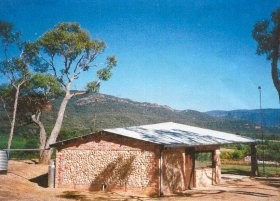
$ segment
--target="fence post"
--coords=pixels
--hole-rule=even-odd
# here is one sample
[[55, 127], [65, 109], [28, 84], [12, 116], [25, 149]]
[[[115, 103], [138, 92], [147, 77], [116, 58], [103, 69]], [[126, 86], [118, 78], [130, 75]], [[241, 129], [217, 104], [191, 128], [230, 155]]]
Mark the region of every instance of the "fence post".
[[257, 152], [256, 145], [257, 144], [253, 143], [250, 145], [251, 149], [251, 176], [255, 177], [256, 176], [258, 175], [258, 167], [257, 156]]

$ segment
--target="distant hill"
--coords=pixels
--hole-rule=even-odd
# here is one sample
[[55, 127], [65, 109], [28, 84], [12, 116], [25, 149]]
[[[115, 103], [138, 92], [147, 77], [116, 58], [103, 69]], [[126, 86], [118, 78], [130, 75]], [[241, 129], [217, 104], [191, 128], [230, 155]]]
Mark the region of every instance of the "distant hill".
[[[230, 111], [210, 111], [205, 113], [213, 117], [223, 118], [236, 119], [249, 121], [256, 124], [261, 125], [261, 111], [259, 110], [234, 110]], [[269, 127], [280, 127], [280, 109], [264, 109], [262, 110], [263, 118], [263, 122], [264, 126]]]
[[[229, 118], [219, 118], [211, 116], [209, 114], [191, 110], [175, 110], [167, 106], [159, 105], [154, 103], [138, 102], [128, 99], [120, 98], [108, 95], [100, 94], [86, 94], [81, 96], [75, 97], [68, 104], [63, 125], [64, 128], [97, 130], [105, 128], [110, 128], [131, 126], [148, 124], [172, 121], [174, 122], [214, 129], [236, 133], [246, 133], [244, 134], [259, 132], [256, 128], [255, 124], [245, 120]], [[59, 105], [60, 99], [57, 99], [53, 101], [54, 107], [53, 111], [45, 114], [44, 117], [46, 122], [50, 122], [52, 124], [57, 110]]]
[[[138, 102], [128, 99], [120, 98], [108, 95], [100, 94], [83, 94], [85, 95], [75, 97], [70, 100], [67, 106], [61, 132], [69, 136], [61, 137], [64, 138], [68, 138], [74, 135], [84, 134], [106, 128], [111, 128], [132, 126], [150, 124], [164, 122], [174, 122], [196, 126], [246, 135], [254, 137], [258, 137], [260, 131], [255, 122], [250, 119], [238, 118], [233, 115], [229, 115], [224, 111], [215, 111], [204, 113], [192, 110], [175, 110], [167, 106], [144, 102]], [[49, 112], [44, 113], [42, 117], [47, 131], [50, 132], [55, 120], [60, 103], [62, 99], [62, 97], [52, 100], [53, 105], [53, 109]], [[6, 118], [2, 108], [0, 108], [0, 135], [8, 132], [8, 119]], [[17, 125], [17, 134], [26, 133], [36, 133], [36, 128], [31, 124], [23, 126]], [[280, 128], [266, 131], [266, 134], [280, 134]]]

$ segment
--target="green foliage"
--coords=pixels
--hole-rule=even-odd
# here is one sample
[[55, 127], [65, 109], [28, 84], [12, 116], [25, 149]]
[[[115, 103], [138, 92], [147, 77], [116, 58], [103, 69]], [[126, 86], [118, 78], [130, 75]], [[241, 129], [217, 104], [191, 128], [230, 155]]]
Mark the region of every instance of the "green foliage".
[[197, 168], [212, 167], [212, 152], [196, 152], [195, 155], [195, 167]]
[[[86, 30], [82, 29], [78, 23], [59, 23], [59, 24], [39, 38], [38, 43], [41, 49], [49, 58], [43, 60], [47, 61], [46, 63], [53, 72], [58, 81], [64, 85], [73, 81], [73, 79], [78, 79], [81, 73], [81, 72], [90, 70], [93, 66], [101, 69], [96, 70], [97, 78], [104, 81], [108, 80], [111, 76], [111, 72], [112, 68], [116, 66], [116, 60], [114, 56], [107, 56], [105, 67], [100, 67], [93, 64], [97, 56], [101, 54], [106, 49], [106, 45], [102, 40], [91, 39], [89, 34]], [[61, 58], [64, 62], [64, 68], [60, 71], [61, 68], [56, 67], [54, 61], [55, 57]], [[93, 82], [89, 83], [90, 88]]]
[[222, 174], [233, 174], [242, 175], [246, 175], [250, 176], [251, 174], [251, 166], [247, 164], [226, 164], [222, 163], [221, 170]]
[[239, 160], [243, 158], [244, 156], [242, 151], [240, 150], [236, 150], [230, 154], [232, 154], [232, 159], [235, 160]]
[[232, 160], [239, 160], [243, 159], [246, 155], [245, 154], [242, 150], [235, 150], [232, 152], [222, 152], [221, 155], [221, 159]]
[[[77, 136], [88, 134], [95, 131], [107, 128], [111, 128], [131, 126], [165, 122], [171, 121], [190, 125], [214, 129], [216, 130], [227, 131], [234, 133], [239, 132], [245, 135], [250, 134], [254, 137], [260, 130], [254, 130], [254, 124], [248, 128], [248, 121], [230, 120], [211, 117], [203, 113], [195, 111], [180, 111], [172, 110], [167, 107], [155, 105], [147, 103], [141, 103], [106, 95], [88, 93], [81, 96], [75, 97], [69, 101], [65, 114], [62, 130], [60, 134], [59, 140], [68, 139]], [[52, 110], [42, 114], [42, 120], [44, 123], [48, 134], [53, 127], [59, 106], [63, 98], [60, 96], [51, 101], [52, 106]], [[36, 135], [39, 132], [30, 132], [30, 130], [36, 128], [31, 125], [20, 125], [18, 121], [15, 137], [22, 137], [22, 133], [26, 133], [26, 138]], [[266, 148], [268, 149], [267, 154], [274, 157], [274, 159], [279, 158], [280, 146], [280, 142], [267, 142]], [[7, 132], [7, 128], [9, 124], [2, 107], [0, 107], [0, 143], [1, 145], [2, 136]], [[227, 148], [242, 150], [243, 157], [250, 154], [250, 148], [246, 145], [228, 145]], [[222, 152], [222, 157], [227, 159], [232, 159], [232, 154]], [[265, 132], [265, 138], [269, 136], [269, 132]], [[275, 134], [279, 141], [280, 134]], [[258, 145], [258, 150], [261, 150], [261, 145]], [[275, 130], [275, 133], [280, 133], [279, 130]], [[34, 143], [34, 147], [37, 146], [38, 142]], [[93, 121], [95, 115], [95, 128]], [[262, 151], [258, 151], [261, 157]], [[224, 157], [227, 154], [231, 156]], [[34, 103], [31, 107], [35, 107]]]
[[221, 152], [221, 157], [220, 155], [221, 159], [225, 159], [228, 160], [232, 159], [232, 154], [229, 152]]
[[14, 57], [10, 59], [5, 59], [0, 62], [0, 73], [9, 78], [11, 82], [16, 84], [17, 82], [21, 82], [23, 78], [24, 79], [28, 79], [30, 77], [30, 73], [28, 67], [28, 66], [24, 61], [23, 59], [16, 57]]
[[97, 73], [98, 78], [101, 80], [107, 81], [111, 76], [112, 74], [110, 70], [111, 69], [105, 68], [98, 70]]
[[61, 130], [58, 137], [58, 141], [69, 139], [80, 136], [83, 134], [81, 131], [77, 130], [74, 130], [65, 128]]
[[12, 23], [5, 21], [0, 21], [0, 39], [6, 48], [9, 44], [11, 44], [17, 42], [18, 42], [19, 36], [20, 36], [20, 32], [14, 32], [14, 27]]
[[33, 90], [37, 91], [37, 93], [43, 92], [45, 95], [53, 97], [60, 95], [64, 92], [63, 91], [60, 84], [54, 76], [50, 74], [46, 74], [38, 73], [33, 75], [31, 81], [30, 79], [30, 83], [32, 86]]
[[[20, 149], [27, 148], [36, 148], [39, 146], [36, 146], [38, 142], [38, 138], [34, 138], [34, 136], [28, 134], [27, 133], [28, 137], [24, 137], [24, 134], [20, 135], [18, 135], [14, 136], [14, 139], [12, 145], [11, 149], [12, 148], [22, 148]], [[7, 145], [8, 136], [6, 135], [0, 135], [0, 149], [6, 149]], [[31, 143], [34, 142], [37, 141], [32, 147]]]
[[272, 16], [271, 21], [267, 20], [264, 20], [256, 23], [253, 30], [252, 35], [254, 39], [258, 42], [257, 53], [259, 55], [263, 54], [267, 55], [267, 59], [271, 60], [275, 56], [275, 52], [278, 48], [280, 42], [279, 39], [279, 35], [280, 29], [279, 31], [280, 25], [280, 8], [277, 8], [272, 14]]
[[106, 63], [107, 67], [110, 68], [116, 67], [117, 63], [117, 60], [115, 56], [109, 56], [108, 58], [107, 56]]
[[260, 55], [265, 54], [268, 60], [271, 60], [271, 66], [272, 70], [271, 71], [273, 83], [275, 87], [276, 88], [280, 99], [280, 85], [279, 74], [278, 63], [279, 59], [280, 41], [280, 7], [273, 12], [270, 20], [266, 20], [256, 23], [252, 33], [253, 38], [257, 41], [258, 44], [257, 49], [257, 54]]
[[201, 161], [208, 161], [208, 160], [212, 161], [212, 152], [197, 152], [195, 155], [195, 159]]
[[8, 136], [6, 135], [2, 135], [4, 134], [0, 135], [0, 150], [3, 149], [5, 149], [7, 146]]
[[13, 91], [13, 87], [11, 85], [7, 84], [1, 84], [0, 87], [0, 96], [2, 97], [6, 97], [10, 96], [10, 95], [12, 92]]
[[[265, 158], [263, 159], [269, 161], [269, 160], [273, 161], [277, 161], [280, 162], [280, 154], [279, 156], [280, 148], [280, 141], [269, 141], [267, 140], [263, 143], [265, 144], [259, 144], [257, 147], [257, 155], [260, 161], [261, 159], [262, 161], [263, 157]], [[263, 155], [264, 153], [264, 156]]]
[[38, 42], [26, 42], [21, 46], [23, 46], [23, 50], [21, 54], [22, 57], [25, 62], [30, 64], [31, 68], [36, 72], [46, 73], [48, 71], [49, 65], [48, 61], [47, 61], [39, 54], [40, 50], [40, 47]]
[[243, 144], [236, 144], [232, 145], [228, 145], [224, 147], [230, 148], [230, 151], [225, 151], [221, 152], [221, 159], [232, 160], [241, 160], [246, 156], [250, 155], [251, 150], [249, 145]]
[[[30, 79], [30, 63], [26, 62], [23, 58], [21, 54], [22, 50], [21, 44], [19, 38], [20, 35], [19, 32], [14, 32], [12, 24], [4, 21], [0, 21], [0, 36], [1, 46], [3, 51], [1, 55], [0, 62], [0, 72], [5, 78], [3, 81], [8, 83], [13, 86], [16, 92], [13, 101], [14, 103], [12, 108], [11, 106], [12, 115], [12, 119], [9, 118], [10, 124], [10, 131], [7, 148], [9, 149], [11, 145], [14, 134], [14, 130], [16, 119], [19, 93], [24, 84]], [[9, 116], [7, 109], [5, 106], [5, 98], [8, 97], [1, 97], [3, 105], [5, 108], [6, 115]], [[13, 56], [18, 55], [19, 56]]]
[[100, 88], [100, 82], [95, 81], [87, 83], [86, 89], [88, 92], [97, 93], [99, 92]]
[[[39, 119], [42, 111], [51, 110], [50, 99], [62, 94], [70, 92], [71, 85], [74, 80], [79, 78], [82, 72], [92, 69], [96, 72], [96, 77], [92, 77], [97, 81], [91, 81], [87, 86], [87, 91], [96, 92], [100, 89], [100, 82], [108, 80], [112, 74], [112, 69], [116, 66], [117, 62], [114, 56], [108, 56], [104, 64], [99, 65], [93, 64], [97, 56], [105, 51], [106, 45], [103, 41], [95, 39], [91, 39], [90, 35], [86, 30], [82, 29], [78, 23], [60, 23], [52, 29], [48, 31], [35, 42], [19, 42], [19, 34], [13, 31], [13, 27], [10, 23], [0, 21], [0, 37], [4, 52], [4, 59], [0, 61], [0, 73], [7, 77], [11, 85], [20, 90], [19, 104], [20, 104], [19, 110], [22, 114], [23, 119], [27, 119], [26, 122], [30, 121], [30, 116], [36, 114]], [[8, 58], [8, 46], [12, 44], [18, 47], [20, 55], [17, 57]], [[50, 121], [48, 121], [46, 130], [50, 130], [55, 120], [53, 115]], [[55, 140], [58, 132], [53, 133], [50, 139]], [[60, 129], [60, 125], [56, 124], [56, 127]], [[32, 75], [31, 72], [40, 72]], [[63, 63], [63, 68], [59, 65]], [[14, 102], [18, 99], [14, 97]], [[14, 113], [18, 112], [14, 109]]]
[[39, 51], [39, 47], [38, 43], [30, 42], [25, 42], [22, 44], [23, 48], [22, 57], [23, 57], [25, 61], [30, 63], [32, 62], [34, 58], [36, 58]]
[[257, 42], [258, 40], [257, 54], [261, 55], [262, 54], [266, 54], [268, 59], [271, 59], [271, 51], [273, 43], [273, 39], [271, 33], [270, 34], [268, 30], [269, 26], [269, 22], [267, 21], [262, 21], [257, 23], [256, 22], [253, 33], [253, 37]]
[[23, 79], [27, 79], [30, 75], [28, 63], [20, 56], [18, 56], [10, 57], [9, 52], [9, 48], [12, 49], [13, 55], [18, 54], [16, 53], [20, 54], [21, 50], [21, 44], [19, 40], [20, 34], [19, 32], [15, 32], [13, 29], [13, 25], [9, 22], [4, 21], [0, 21], [0, 39], [3, 52], [2, 57], [0, 61], [0, 73], [6, 77], [11, 83], [12, 84], [16, 84], [16, 82], [20, 82]]
[[[29, 81], [21, 88], [20, 95], [18, 100], [17, 119], [17, 124], [22, 124], [22, 123], [26, 124], [31, 122], [31, 115], [42, 111], [46, 111], [51, 108], [51, 104], [48, 100], [49, 98], [53, 98], [63, 94], [60, 83], [52, 75], [48, 74], [37, 73], [33, 75]], [[0, 88], [0, 95], [5, 103], [5, 107], [8, 111], [6, 112], [11, 112], [13, 107], [14, 97], [14, 92], [13, 88], [9, 85], [2, 85]]]
[[80, 53], [87, 48], [89, 50], [94, 47], [91, 43], [91, 42], [88, 33], [85, 30], [81, 29], [80, 25], [77, 23], [61, 23], [57, 25], [53, 29], [47, 32], [40, 38], [38, 42], [43, 48], [45, 52], [51, 56], [58, 55], [63, 56], [72, 60], [75, 60]]
[[[232, 163], [223, 164], [222, 162], [222, 165], [221, 170], [222, 174], [230, 174], [245, 175], [250, 176], [251, 174], [251, 168], [250, 164], [236, 164]], [[264, 175], [259, 166], [259, 172], [260, 176], [278, 176], [279, 178], [280, 174], [280, 170], [279, 166], [270, 165], [266, 165], [265, 168], [265, 173]]]

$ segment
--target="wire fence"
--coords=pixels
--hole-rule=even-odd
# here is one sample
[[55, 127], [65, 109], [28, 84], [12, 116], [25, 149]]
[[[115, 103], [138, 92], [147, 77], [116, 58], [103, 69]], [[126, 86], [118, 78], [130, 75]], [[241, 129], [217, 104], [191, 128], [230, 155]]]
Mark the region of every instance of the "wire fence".
[[42, 149], [35, 148], [33, 149], [29, 148], [25, 149], [21, 148], [22, 149], [3, 149], [3, 150], [8, 152], [9, 159], [19, 159], [23, 160], [32, 159], [39, 159], [40, 153], [40, 152]]

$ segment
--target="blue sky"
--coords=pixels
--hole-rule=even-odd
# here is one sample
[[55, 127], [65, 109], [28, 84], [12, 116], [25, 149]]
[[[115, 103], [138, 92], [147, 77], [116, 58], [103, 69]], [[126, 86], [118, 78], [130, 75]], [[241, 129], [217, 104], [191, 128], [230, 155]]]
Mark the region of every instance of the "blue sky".
[[[118, 66], [114, 71], [113, 78], [102, 84], [101, 93], [132, 99], [136, 101], [146, 101], [170, 106], [176, 109], [194, 109], [200, 111], [216, 110], [249, 109], [258, 108], [258, 85], [262, 86], [263, 98], [263, 107], [279, 108], [277, 93], [272, 83], [270, 72], [270, 64], [263, 56], [256, 56], [256, 43], [251, 36], [251, 32], [255, 23], [260, 20], [269, 18], [273, 10], [280, 6], [280, 0], [197, 0], [173, 1], [157, 0], [153, 1], [113, 0], [109, 1], [77, 0], [0, 0], [0, 19], [11, 21], [22, 33], [26, 40], [34, 40], [59, 22], [78, 22], [91, 33], [92, 37], [104, 40], [108, 47], [105, 54], [115, 54], [118, 59]], [[94, 74], [88, 74], [73, 85], [73, 89], [83, 89], [86, 83], [91, 80]]]

